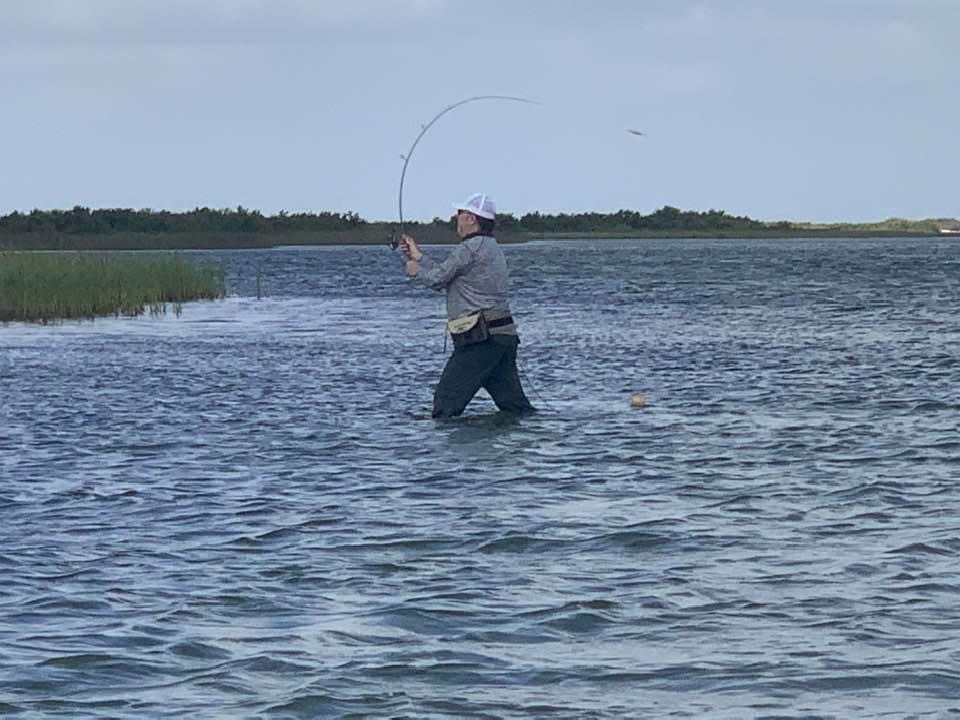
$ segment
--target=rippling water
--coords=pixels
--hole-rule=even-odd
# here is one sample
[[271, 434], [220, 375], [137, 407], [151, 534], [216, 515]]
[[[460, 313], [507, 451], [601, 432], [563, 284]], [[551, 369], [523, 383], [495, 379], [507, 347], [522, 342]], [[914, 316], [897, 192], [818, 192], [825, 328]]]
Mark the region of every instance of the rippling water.
[[[946, 717], [960, 712], [960, 490], [960, 242], [934, 240], [571, 242], [507, 247], [522, 335], [521, 360], [531, 397], [545, 412], [518, 420], [500, 417], [484, 395], [457, 422], [420, 421], [444, 360], [441, 300], [404, 282], [396, 258], [382, 248], [318, 248], [203, 254], [227, 263], [233, 295], [224, 302], [189, 304], [179, 318], [114, 320], [54, 327], [0, 326], [0, 714], [17, 717], [294, 718]], [[646, 409], [629, 408], [632, 392], [647, 396]], [[258, 269], [265, 297], [255, 298]]]

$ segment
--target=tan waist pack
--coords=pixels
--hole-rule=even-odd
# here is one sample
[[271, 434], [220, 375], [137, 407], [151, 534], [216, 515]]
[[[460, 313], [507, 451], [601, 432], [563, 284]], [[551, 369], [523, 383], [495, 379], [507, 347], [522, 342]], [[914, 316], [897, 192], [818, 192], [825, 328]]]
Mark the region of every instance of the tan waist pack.
[[486, 341], [490, 336], [487, 322], [482, 313], [480, 312], [447, 321], [447, 325], [455, 346], [458, 347]]

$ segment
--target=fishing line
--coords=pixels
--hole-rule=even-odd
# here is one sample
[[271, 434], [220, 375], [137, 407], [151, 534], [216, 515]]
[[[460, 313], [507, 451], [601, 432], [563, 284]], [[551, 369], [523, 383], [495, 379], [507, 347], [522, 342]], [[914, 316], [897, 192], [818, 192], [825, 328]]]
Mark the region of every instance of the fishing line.
[[[399, 223], [389, 243], [392, 250], [396, 250], [399, 245], [399, 239], [404, 233], [403, 195], [405, 178], [410, 161], [416, 148], [421, 140], [433, 125], [443, 116], [455, 109], [469, 103], [485, 100], [518, 102], [529, 104], [540, 104], [535, 101], [516, 96], [496, 95], [483, 95], [466, 98], [450, 105], [443, 109], [422, 127], [406, 154], [402, 155], [403, 163], [400, 179], [398, 195], [398, 213]], [[523, 375], [523, 380], [538, 398], [544, 406], [548, 407], [551, 412], [557, 412], [542, 397], [526, 376], [520, 366], [518, 357], [517, 369], [518, 375]], [[447, 340], [447, 334], [444, 330], [444, 354], [446, 354]]]
[[538, 102], [521, 97], [501, 95], [483, 95], [463, 99], [443, 109], [427, 123], [423, 125], [420, 132], [415, 139], [406, 154], [400, 156], [404, 161], [400, 178], [398, 197], [399, 225], [389, 243], [391, 249], [396, 250], [399, 244], [399, 238], [403, 233], [405, 224], [403, 210], [403, 195], [405, 178], [410, 160], [419, 142], [431, 127], [444, 115], [461, 106], [472, 102], [485, 100], [508, 101], [530, 104], [539, 104]]
[[[533, 383], [529, 380], [522, 362], [518, 354], [516, 359], [516, 363], [518, 374], [521, 378], [523, 383], [531, 390], [536, 399], [540, 402], [541, 406], [546, 408], [548, 412], [558, 415], [560, 414], [558, 410], [545, 400], [545, 399], [539, 392]], [[540, 408], [536, 408], [538, 412], [542, 412]]]
[[[398, 195], [398, 213], [399, 223], [388, 244], [395, 251], [399, 244], [399, 236], [403, 234], [405, 223], [403, 207], [403, 196], [406, 173], [412, 156], [420, 141], [433, 125], [442, 117], [453, 110], [469, 103], [488, 100], [516, 102], [536, 105], [540, 105], [540, 102], [517, 96], [499, 95], [481, 95], [463, 99], [446, 107], [438, 113], [427, 123], [421, 126], [421, 130], [414, 140], [407, 153], [400, 156], [404, 160], [400, 177]], [[627, 128], [626, 132], [634, 136], [647, 136], [646, 132], [633, 128]]]
[[[410, 161], [419, 143], [432, 126], [442, 117], [457, 108], [473, 102], [486, 100], [497, 101], [505, 101], [539, 105], [540, 103], [523, 97], [500, 95], [481, 95], [463, 99], [446, 107], [434, 116], [428, 123], [424, 124], [406, 154], [401, 155], [403, 162], [400, 178], [398, 194], [398, 224], [388, 244], [391, 249], [395, 251], [399, 246], [400, 238], [404, 233], [405, 222], [403, 208], [403, 197], [405, 178]], [[517, 371], [523, 380], [540, 402], [544, 406], [551, 412], [558, 413], [540, 394], [526, 375], [518, 358]], [[647, 133], [631, 128], [626, 131], [632, 135], [642, 136]], [[446, 352], [447, 335], [444, 331], [444, 355]]]

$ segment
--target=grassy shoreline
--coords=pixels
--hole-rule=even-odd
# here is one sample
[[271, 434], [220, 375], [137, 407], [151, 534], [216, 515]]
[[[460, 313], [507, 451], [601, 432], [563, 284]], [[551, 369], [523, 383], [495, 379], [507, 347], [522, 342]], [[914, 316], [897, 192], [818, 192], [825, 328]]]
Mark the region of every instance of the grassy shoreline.
[[179, 315], [181, 303], [193, 300], [222, 298], [225, 294], [224, 269], [193, 262], [176, 255], [144, 257], [120, 257], [103, 254], [15, 252], [0, 251], [0, 323], [17, 322], [48, 323], [74, 319], [78, 320], [109, 316], [137, 316], [148, 312], [152, 315], [164, 314], [169, 303]]

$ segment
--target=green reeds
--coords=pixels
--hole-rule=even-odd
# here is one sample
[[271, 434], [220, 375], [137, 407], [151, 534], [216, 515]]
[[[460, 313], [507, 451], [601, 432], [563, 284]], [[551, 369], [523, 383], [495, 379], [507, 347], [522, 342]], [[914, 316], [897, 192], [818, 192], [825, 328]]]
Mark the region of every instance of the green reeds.
[[145, 256], [74, 253], [34, 253], [0, 252], [0, 322], [23, 321], [46, 323], [69, 319], [91, 319], [101, 316], [137, 316], [147, 312], [154, 316], [166, 312], [167, 304], [173, 304], [178, 315], [181, 303], [192, 300], [221, 298], [225, 293], [224, 269], [193, 262], [178, 255], [155, 255]]

